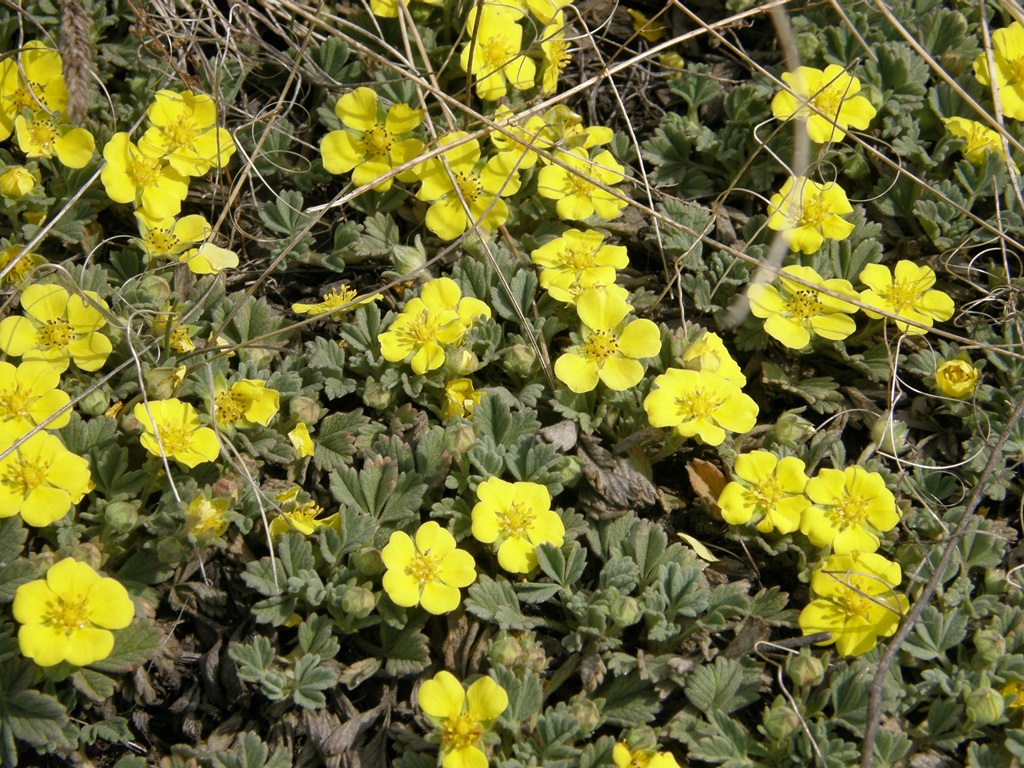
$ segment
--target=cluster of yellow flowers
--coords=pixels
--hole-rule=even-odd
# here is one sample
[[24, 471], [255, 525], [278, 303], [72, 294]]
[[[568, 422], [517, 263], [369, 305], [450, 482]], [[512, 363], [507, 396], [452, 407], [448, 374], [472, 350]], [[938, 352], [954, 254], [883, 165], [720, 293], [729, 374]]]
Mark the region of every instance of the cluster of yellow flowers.
[[[955, 309], [952, 299], [944, 292], [932, 289], [936, 281], [934, 270], [928, 267], [916, 265], [909, 261], [899, 261], [892, 272], [884, 265], [868, 264], [858, 277], [868, 288], [858, 293], [846, 279], [824, 279], [810, 267], [792, 266], [782, 268], [778, 285], [756, 284], [751, 286], [748, 292], [752, 314], [766, 320], [764, 327], [767, 333], [787, 347], [794, 349], [804, 349], [815, 335], [830, 340], [844, 340], [857, 329], [851, 315], [857, 312], [857, 306], [788, 278], [792, 276], [839, 295], [854, 299], [898, 317], [894, 322], [901, 333], [924, 334], [927, 329], [906, 323], [910, 321], [930, 328], [934, 322], [949, 320]], [[869, 318], [878, 319], [884, 316], [878, 312], [865, 310]]]
[[[828, 632], [842, 655], [859, 655], [876, 646], [877, 638], [892, 635], [906, 606], [906, 598], [893, 592], [900, 582], [900, 567], [875, 554], [880, 544], [880, 535], [892, 530], [901, 519], [894, 497], [881, 475], [856, 466], [844, 470], [822, 469], [813, 479], [806, 476], [804, 462], [794, 456], [779, 457], [765, 450], [738, 455], [734, 468], [734, 480], [725, 487], [717, 500], [724, 520], [736, 526], [754, 522], [761, 533], [776, 531], [786, 534], [800, 530], [815, 545], [834, 553], [812, 577], [812, 588], [818, 597], [801, 613], [800, 624], [805, 634]], [[863, 582], [872, 582], [872, 588], [865, 593]]]

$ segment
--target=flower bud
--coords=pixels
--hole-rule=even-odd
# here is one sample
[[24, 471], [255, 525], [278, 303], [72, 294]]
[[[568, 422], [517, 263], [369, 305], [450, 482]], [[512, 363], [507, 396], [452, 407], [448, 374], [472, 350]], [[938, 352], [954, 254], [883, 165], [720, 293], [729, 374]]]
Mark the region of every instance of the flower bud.
[[530, 345], [525, 343], [520, 343], [512, 345], [506, 349], [503, 355], [503, 360], [506, 370], [515, 375], [528, 377], [536, 362], [536, 354]]
[[811, 422], [795, 413], [789, 412], [782, 414], [776, 422], [773, 432], [776, 440], [781, 444], [790, 447], [795, 447], [810, 437], [815, 433], [815, 427]]
[[602, 719], [600, 709], [594, 701], [583, 694], [578, 694], [570, 703], [570, 710], [580, 727], [581, 735], [585, 736], [593, 731], [602, 723]]
[[341, 603], [341, 608], [345, 615], [357, 619], [365, 618], [373, 611], [376, 605], [376, 597], [372, 591], [358, 586], [352, 586], [345, 590]]
[[824, 678], [824, 666], [818, 657], [810, 653], [809, 649], [804, 648], [799, 655], [789, 657], [786, 662], [785, 668], [788, 675], [798, 687], [810, 687], [820, 684]]
[[980, 371], [967, 361], [954, 359], [942, 363], [937, 369], [935, 375], [936, 387], [943, 395], [960, 399], [968, 397], [973, 394], [979, 382]]
[[363, 400], [366, 405], [376, 410], [385, 410], [391, 405], [395, 398], [397, 390], [384, 387], [379, 381], [372, 380], [367, 382], [363, 395]]
[[427, 260], [425, 252], [422, 249], [409, 246], [397, 245], [393, 247], [392, 254], [395, 270], [399, 276], [407, 276], [412, 274], [424, 266]]
[[77, 410], [87, 416], [98, 416], [106, 412], [110, 406], [110, 400], [108, 394], [101, 389], [97, 388], [87, 393], [77, 404]]
[[547, 659], [543, 649], [533, 633], [529, 631], [520, 632], [513, 634], [501, 630], [491, 641], [488, 654], [489, 659], [492, 665], [500, 665], [514, 671], [519, 670], [541, 672], [547, 667]]
[[462, 456], [472, 448], [476, 443], [476, 436], [474, 428], [471, 424], [461, 423], [456, 428], [447, 430], [445, 437], [445, 444], [452, 456], [457, 458]]
[[138, 519], [138, 512], [135, 505], [128, 502], [119, 501], [108, 504], [104, 511], [104, 519], [108, 526], [116, 533], [128, 533], [136, 526]]
[[762, 726], [768, 737], [775, 741], [781, 741], [789, 737], [800, 728], [801, 719], [799, 714], [793, 710], [784, 697], [778, 696], [773, 702], [771, 707], [765, 710], [762, 716]]
[[37, 182], [35, 176], [26, 168], [19, 166], [7, 168], [0, 176], [0, 191], [5, 197], [18, 199], [28, 194], [35, 188]]
[[636, 599], [630, 596], [624, 595], [616, 595], [612, 600], [609, 609], [609, 616], [616, 625], [623, 628], [633, 625], [640, 619], [641, 611], [638, 603]]
[[898, 455], [903, 453], [910, 447], [907, 440], [909, 429], [904, 422], [897, 420], [890, 420], [885, 416], [875, 421], [871, 429], [871, 438], [878, 446], [881, 451], [890, 454]]
[[301, 396], [292, 398], [289, 404], [289, 414], [292, 419], [310, 425], [316, 424], [320, 417], [322, 409], [318, 401], [308, 397]]
[[1006, 702], [1004, 697], [1001, 693], [990, 687], [985, 686], [972, 691], [968, 696], [966, 702], [966, 712], [969, 719], [977, 726], [982, 727], [999, 722], [1003, 717], [1005, 710]]
[[974, 645], [976, 650], [976, 658], [985, 666], [990, 666], [1006, 653], [1006, 643], [1004, 635], [995, 629], [984, 629], [976, 632], [973, 638]]
[[367, 577], [376, 577], [382, 575], [386, 569], [383, 563], [380, 551], [369, 547], [365, 547], [355, 552], [351, 557], [351, 564], [359, 573]]

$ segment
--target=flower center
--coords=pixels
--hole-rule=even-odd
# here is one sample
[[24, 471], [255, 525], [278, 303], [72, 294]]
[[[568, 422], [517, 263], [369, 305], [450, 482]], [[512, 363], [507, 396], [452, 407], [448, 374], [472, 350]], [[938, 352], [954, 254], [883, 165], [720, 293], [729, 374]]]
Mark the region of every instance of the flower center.
[[33, 461], [19, 455], [6, 469], [0, 482], [9, 489], [23, 498], [28, 496], [33, 490], [44, 484], [49, 467], [49, 462], [39, 457]]
[[49, 319], [38, 330], [39, 345], [49, 350], [62, 349], [67, 347], [74, 338], [74, 328], [68, 321], [61, 319]]
[[562, 38], [556, 38], [546, 42], [548, 60], [560, 75], [571, 61], [568, 42]]
[[417, 580], [421, 584], [431, 583], [438, 580], [440, 572], [440, 559], [432, 555], [428, 552], [415, 554], [405, 570], [406, 574]]
[[45, 623], [50, 626], [61, 629], [67, 636], [78, 630], [83, 629], [89, 626], [89, 610], [87, 598], [83, 595], [58, 596], [55, 602], [48, 605], [50, 611]]
[[128, 169], [128, 173], [138, 187], [148, 187], [153, 186], [162, 178], [162, 162], [157, 158], [151, 158], [140, 152], [132, 154]]
[[394, 136], [382, 125], [377, 124], [365, 132], [363, 136], [363, 145], [366, 154], [373, 157], [378, 157], [387, 155], [390, 151], [394, 142]]
[[173, 253], [180, 244], [180, 240], [171, 230], [164, 228], [153, 228], [146, 234], [145, 243], [147, 250], [154, 255], [169, 255]]
[[20, 114], [23, 109], [29, 109], [34, 112], [41, 106], [48, 110], [47, 102], [45, 96], [45, 86], [36, 82], [30, 81], [21, 83], [10, 97], [11, 103], [17, 109], [11, 111], [15, 114]]
[[171, 124], [163, 128], [163, 132], [168, 139], [169, 143], [177, 147], [190, 147], [196, 138], [201, 132], [197, 121], [186, 114], [178, 114], [171, 123]]
[[832, 512], [843, 523], [850, 525], [855, 525], [860, 523], [864, 520], [869, 502], [867, 498], [854, 494], [847, 494], [839, 503], [834, 506]]
[[910, 307], [918, 300], [921, 292], [913, 281], [895, 281], [889, 292], [889, 300], [897, 314]]
[[762, 480], [750, 490], [756, 500], [758, 505], [766, 509], [771, 509], [782, 499], [784, 492], [778, 479], [772, 475]]
[[[566, 177], [566, 183], [565, 187], [567, 195], [575, 195], [585, 197], [590, 196], [595, 188], [594, 184], [576, 173], [567, 170]], [[592, 173], [593, 169], [588, 167], [587, 172]]]
[[5, 421], [11, 421], [28, 418], [31, 407], [35, 404], [39, 397], [15, 384], [13, 388], [0, 391], [0, 416]]
[[314, 501], [309, 501], [298, 505], [293, 511], [289, 512], [286, 516], [297, 523], [309, 525], [316, 527], [318, 517], [323, 512], [323, 508]]
[[677, 410], [684, 420], [690, 421], [695, 420], [708, 420], [722, 403], [713, 392], [706, 392], [703, 388], [699, 387], [675, 399]]
[[472, 203], [482, 194], [483, 190], [481, 182], [474, 174], [468, 172], [460, 171], [454, 173], [456, 184], [463, 199], [468, 203]]
[[817, 316], [821, 312], [823, 307], [816, 291], [806, 289], [795, 291], [792, 295], [788, 303], [788, 308], [791, 314], [800, 320], [805, 321]]
[[244, 399], [229, 389], [222, 392], [216, 396], [214, 401], [216, 417], [218, 422], [227, 425], [233, 425], [244, 416], [247, 405]]
[[584, 343], [584, 353], [587, 358], [597, 361], [599, 365], [618, 352], [617, 340], [609, 331], [601, 330], [592, 330]]
[[[32, 258], [27, 254], [16, 261], [7, 273], [0, 280], [0, 284], [15, 285], [22, 282], [34, 265]], [[0, 272], [1, 274], [22, 251], [21, 245], [15, 245], [3, 250], [0, 254]]]
[[52, 154], [55, 141], [58, 137], [57, 131], [50, 120], [43, 120], [33, 119], [29, 128], [29, 135], [30, 143], [39, 149], [41, 153], [48, 156]]
[[465, 749], [479, 742], [482, 732], [482, 726], [467, 714], [461, 714], [446, 721], [442, 730], [443, 747], [447, 750]]
[[164, 452], [169, 455], [186, 452], [191, 449], [191, 440], [192, 430], [186, 426], [179, 424], [175, 424], [165, 421], [156, 425], [160, 443]]
[[578, 273], [593, 266], [596, 250], [585, 247], [578, 248], [572, 245], [568, 245], [560, 252], [561, 262], [564, 269]]
[[846, 89], [838, 83], [833, 83], [825, 88], [813, 98], [812, 102], [823, 114], [833, 119], [837, 119], [841, 105], [846, 96]]
[[841, 592], [835, 598], [842, 608], [843, 612], [850, 616], [857, 616], [866, 619], [874, 603], [868, 596], [872, 590], [877, 591], [878, 584], [862, 577], [851, 574], [848, 578], [848, 583], [844, 583]]
[[828, 207], [821, 194], [813, 196], [806, 200], [800, 208], [798, 218], [798, 226], [805, 227], [819, 228], [822, 222], [829, 213]]
[[526, 537], [533, 528], [536, 515], [531, 507], [515, 502], [508, 508], [497, 513], [497, 522], [499, 528], [506, 537]]
[[490, 37], [485, 41], [481, 45], [483, 56], [488, 66], [487, 72], [500, 69], [505, 66], [516, 53], [510, 40], [505, 34], [497, 34]]
[[410, 318], [408, 323], [404, 323], [399, 327], [393, 329], [400, 341], [406, 345], [422, 345], [435, 341], [439, 325], [438, 318], [431, 311], [427, 310]]
[[1011, 59], [1007, 58], [1005, 61], [1006, 67], [1009, 69], [1011, 76], [1007, 83], [1009, 85], [1024, 82], [1024, 57], [1020, 56]]

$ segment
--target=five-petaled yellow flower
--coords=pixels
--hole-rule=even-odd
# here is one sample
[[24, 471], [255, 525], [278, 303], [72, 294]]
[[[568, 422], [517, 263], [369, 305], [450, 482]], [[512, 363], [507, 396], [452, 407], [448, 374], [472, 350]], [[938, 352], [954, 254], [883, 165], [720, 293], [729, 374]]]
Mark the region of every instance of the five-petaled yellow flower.
[[604, 235], [594, 230], [581, 231], [570, 228], [559, 237], [531, 252], [530, 259], [541, 268], [539, 279], [540, 286], [557, 298], [568, 293], [571, 297], [573, 286], [611, 285], [615, 280], [617, 271], [625, 268], [629, 263], [626, 246], [604, 244]]
[[440, 755], [442, 768], [487, 768], [487, 757], [483, 750], [485, 734], [493, 721], [499, 717], [509, 705], [506, 691], [489, 677], [481, 677], [465, 690], [460, 682], [449, 672], [441, 671], [420, 686], [417, 696], [418, 706], [440, 731], [441, 739]]
[[[347, 130], [330, 131], [323, 139], [320, 147], [325, 170], [334, 175], [353, 171], [353, 183], [358, 186], [376, 182], [374, 189], [383, 192], [390, 189], [394, 178], [391, 171], [416, 157], [422, 149], [422, 142], [415, 138], [403, 138], [420, 125], [424, 113], [405, 104], [393, 104], [384, 116], [376, 93], [368, 87], [359, 87], [339, 99], [335, 106], [335, 112]], [[411, 168], [398, 175], [399, 180], [410, 181], [416, 179], [416, 170]]]
[[14, 130], [14, 121], [26, 109], [33, 113], [66, 112], [68, 97], [67, 87], [62, 72], [62, 61], [58, 51], [46, 47], [41, 41], [27, 41], [17, 58], [9, 56], [0, 61], [0, 142], [9, 138]]
[[624, 180], [624, 169], [607, 150], [601, 152], [592, 160], [588, 158], [586, 150], [581, 148], [555, 154], [555, 158], [567, 167], [555, 163], [542, 168], [538, 176], [538, 193], [543, 197], [556, 200], [556, 210], [560, 218], [583, 221], [595, 214], [606, 221], [616, 218], [627, 204], [625, 200], [615, 196], [612, 192], [604, 187], [620, 183]]
[[18, 146], [30, 158], [56, 158], [65, 166], [71, 168], [83, 168], [91, 159], [95, 150], [95, 140], [89, 132], [82, 128], [75, 128], [63, 123], [57, 123], [45, 113], [38, 113], [28, 116], [18, 115], [14, 121]]
[[401, 531], [393, 532], [381, 555], [387, 570], [383, 577], [383, 588], [395, 604], [404, 607], [420, 605], [428, 612], [435, 615], [447, 613], [458, 607], [461, 597], [460, 588], [469, 586], [476, 578], [476, 564], [471, 554], [456, 548], [455, 537], [436, 522], [431, 521], [420, 526], [414, 538]]
[[216, 392], [213, 401], [213, 415], [219, 427], [250, 427], [257, 424], [267, 426], [271, 418], [278, 412], [280, 405], [280, 396], [277, 390], [267, 388], [265, 380], [242, 379]]
[[582, 324], [578, 344], [568, 349], [554, 364], [555, 376], [577, 394], [592, 391], [600, 380], [612, 390], [622, 391], [634, 386], [644, 377], [644, 367], [640, 360], [658, 355], [661, 349], [660, 330], [652, 321], [644, 319], [624, 320], [633, 309], [620, 295], [604, 288], [592, 288], [580, 294], [575, 305]]
[[215, 274], [224, 269], [238, 267], [239, 257], [232, 251], [216, 246], [207, 240], [212, 232], [212, 228], [203, 215], [192, 214], [176, 219], [172, 217], [158, 218], [149, 215], [144, 209], [135, 211], [140, 231], [140, 237], [136, 242], [150, 258], [172, 258], [187, 265], [194, 274]]
[[565, 529], [560, 517], [550, 509], [551, 501], [550, 494], [545, 486], [530, 482], [511, 483], [492, 477], [479, 484], [477, 491], [478, 502], [472, 510], [472, 534], [478, 540], [486, 544], [496, 543], [498, 548], [498, 560], [501, 567], [512, 573], [528, 573], [537, 567], [536, 547], [544, 542], [562, 546]]
[[657, 751], [649, 749], [639, 749], [631, 750], [624, 742], [618, 742], [613, 749], [612, 758], [616, 768], [680, 768], [672, 753], [665, 751]]
[[980, 379], [980, 371], [967, 360], [961, 359], [953, 359], [941, 363], [935, 372], [936, 386], [943, 395], [960, 399], [968, 397], [973, 394], [977, 387]]
[[72, 360], [83, 371], [97, 371], [103, 366], [112, 349], [111, 341], [98, 330], [107, 323], [98, 307], [107, 310], [108, 305], [92, 291], [83, 291], [84, 296], [70, 294], [62, 287], [50, 284], [34, 284], [27, 287], [21, 295], [21, 303], [26, 315], [6, 318], [0, 322], [0, 349], [8, 355], [19, 356], [26, 361], [34, 360], [46, 362], [59, 372], [65, 372]]
[[735, 479], [726, 485], [718, 500], [723, 519], [733, 525], [745, 524], [756, 518], [758, 531], [767, 533], [777, 530], [783, 534], [795, 532], [799, 527], [802, 513], [811, 503], [802, 493], [808, 481], [803, 460], [790, 456], [780, 459], [766, 451], [754, 451], [737, 457], [734, 469]]
[[[25, 361], [16, 367], [8, 362], [0, 362], [0, 425], [14, 424], [23, 435], [38, 426], [70, 403], [70, 396], [57, 388], [60, 382], [60, 373], [47, 363], [36, 361]], [[71, 412], [70, 407], [46, 425], [45, 429], [60, 429], [69, 423]]]
[[840, 294], [853, 298], [857, 295], [849, 281], [841, 279], [824, 280], [810, 267], [791, 266], [781, 269], [780, 290], [771, 285], [759, 283], [750, 286], [748, 293], [752, 315], [766, 319], [764, 328], [767, 333], [791, 349], [802, 349], [810, 343], [812, 334], [831, 340], [844, 340], [856, 330], [856, 322], [848, 315], [857, 311], [853, 305], [788, 279], [786, 275], [792, 275]]
[[186, 176], [201, 176], [213, 168], [223, 168], [237, 149], [228, 130], [216, 126], [217, 108], [214, 99], [206, 94], [194, 94], [190, 91], [177, 92], [160, 89], [146, 111], [151, 125], [139, 142], [139, 146], [148, 156], [164, 158], [175, 171]]
[[132, 412], [144, 429], [140, 441], [151, 455], [172, 458], [191, 469], [204, 462], [214, 461], [219, 456], [220, 446], [216, 433], [210, 428], [202, 426], [197, 412], [192, 405], [174, 398], [137, 404]]
[[[858, 277], [869, 288], [860, 294], [861, 302], [929, 327], [936, 321], [947, 321], [953, 314], [955, 307], [952, 299], [944, 292], [931, 289], [936, 281], [934, 270], [926, 266], [918, 266], [909, 261], [899, 261], [892, 274], [886, 266], [878, 264], [868, 264]], [[900, 331], [910, 335], [927, 333], [927, 328], [917, 328], [897, 319], [896, 324]], [[877, 319], [883, 315], [865, 309], [867, 316]]]
[[[507, 220], [509, 212], [506, 202], [499, 198], [511, 195], [519, 190], [520, 182], [515, 166], [517, 156], [513, 153], [499, 153], [482, 165], [479, 141], [474, 139], [446, 150], [440, 155], [423, 162], [418, 172], [421, 185], [416, 198], [431, 203], [425, 217], [425, 226], [444, 240], [453, 240], [472, 226], [478, 226], [488, 232], [493, 231]], [[441, 145], [451, 144], [465, 137], [466, 132], [455, 132], [438, 138]]]
[[[29, 525], [38, 527], [47, 526], [65, 516], [72, 506], [80, 502], [91, 487], [91, 476], [87, 460], [68, 451], [58, 438], [46, 432], [39, 431], [29, 436], [0, 461], [0, 519], [19, 515]], [[10, 447], [25, 435], [17, 423], [0, 424], [0, 446]]]
[[541, 77], [541, 90], [544, 95], [550, 95], [556, 91], [559, 77], [572, 60], [569, 43], [566, 37], [566, 25], [564, 13], [560, 10], [544, 28], [539, 38], [542, 52]]
[[277, 500], [283, 504], [282, 511], [271, 523], [269, 529], [271, 535], [275, 537], [290, 530], [295, 531], [305, 536], [309, 536], [316, 531], [324, 527], [337, 529], [340, 519], [340, 512], [325, 517], [321, 517], [325, 510], [313, 500], [300, 500], [299, 496], [300, 490], [296, 487], [278, 495]]
[[727, 432], [746, 433], [754, 427], [759, 410], [757, 404], [733, 382], [716, 373], [671, 368], [655, 379], [656, 389], [645, 398], [644, 405], [650, 424], [655, 428], [672, 427], [683, 437], [699, 436], [702, 441], [711, 445], [721, 445]]
[[1007, 160], [1002, 139], [999, 133], [980, 122], [960, 117], [943, 118], [943, 122], [947, 130], [951, 135], [964, 141], [962, 152], [963, 156], [972, 163], [978, 164], [984, 161], [987, 154], [994, 152]]
[[844, 470], [824, 469], [808, 481], [804, 491], [813, 505], [804, 510], [800, 526], [801, 530], [816, 547], [830, 546], [837, 554], [849, 554], [853, 552], [874, 552], [879, 546], [878, 534], [892, 530], [900, 520], [893, 493], [889, 491], [882, 476], [874, 472], [869, 472], [858, 466], [851, 466]]
[[777, 93], [770, 104], [775, 118], [786, 119], [793, 117], [806, 120], [806, 130], [811, 140], [817, 143], [839, 142], [844, 140], [846, 128], [865, 130], [877, 112], [866, 97], [857, 95], [861, 88], [859, 80], [846, 72], [843, 67], [832, 63], [824, 71], [802, 65], [793, 73], [783, 73], [782, 80], [790, 87]]
[[421, 296], [411, 299], [386, 332], [378, 336], [383, 357], [390, 362], [397, 362], [410, 358], [410, 365], [415, 373], [420, 374], [439, 368], [445, 362], [445, 348], [459, 344], [477, 317], [491, 317], [490, 309], [482, 302], [472, 297], [462, 297], [459, 285], [449, 278], [437, 278], [426, 283], [421, 292]]
[[826, 645], [834, 642], [839, 653], [844, 656], [857, 656], [868, 652], [876, 646], [879, 638], [894, 634], [901, 618], [909, 608], [907, 596], [895, 592], [902, 579], [901, 566], [873, 553], [834, 554], [812, 575], [811, 588], [816, 598], [801, 611], [798, 622], [804, 635], [828, 632], [832, 637], [818, 645]]
[[132, 204], [137, 208], [141, 207], [150, 218], [160, 220], [176, 216], [180, 211], [181, 205], [188, 193], [188, 178], [176, 170], [158, 154], [158, 150], [150, 145], [145, 148], [134, 145], [126, 132], [115, 133], [104, 148], [103, 155], [107, 162], [101, 173], [101, 178], [109, 198], [115, 202]]
[[[1024, 27], [1018, 22], [1014, 22], [1008, 27], [994, 31], [991, 36], [994, 62], [996, 69], [995, 83], [998, 88], [1002, 110], [1005, 115], [1020, 120], [1024, 119]], [[976, 59], [973, 66], [977, 80], [984, 85], [990, 86], [992, 81], [987, 54], [983, 51]]]
[[850, 213], [854, 210], [843, 189], [835, 182], [819, 183], [802, 176], [794, 177], [790, 176], [778, 193], [771, 197], [768, 209], [768, 226], [775, 231], [781, 231], [783, 238], [792, 251], [801, 251], [806, 254], [812, 254], [821, 247], [825, 239], [842, 240], [849, 236], [856, 227], [839, 215]]
[[20, 652], [40, 666], [49, 667], [65, 661], [75, 666], [85, 666], [109, 657], [114, 645], [114, 636], [111, 630], [127, 628], [134, 616], [134, 605], [125, 588], [113, 578], [102, 577], [87, 564], [68, 558], [51, 565], [43, 579], [31, 581], [17, 588], [12, 608], [14, 617], [21, 625], [18, 637]]
[[522, 10], [495, 4], [483, 4], [478, 15], [476, 7], [471, 11], [467, 20], [466, 33], [472, 38], [464, 45], [460, 58], [461, 67], [467, 74], [476, 76], [476, 93], [484, 101], [493, 101], [505, 97], [510, 86], [518, 90], [533, 88], [536, 74], [536, 66], [533, 60], [521, 52], [523, 31], [517, 20], [522, 17]]

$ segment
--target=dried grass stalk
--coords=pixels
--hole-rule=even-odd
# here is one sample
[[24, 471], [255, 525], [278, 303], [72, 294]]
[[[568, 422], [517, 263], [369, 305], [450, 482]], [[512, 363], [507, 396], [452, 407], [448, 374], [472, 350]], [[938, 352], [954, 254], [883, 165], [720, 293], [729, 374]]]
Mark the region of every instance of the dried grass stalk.
[[83, 118], [88, 104], [90, 84], [92, 77], [92, 62], [93, 52], [90, 34], [92, 19], [84, 10], [79, 0], [61, 0], [60, 36], [64, 78], [67, 86], [68, 96], [66, 118], [69, 122], [77, 124]]

